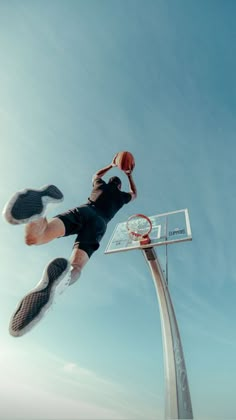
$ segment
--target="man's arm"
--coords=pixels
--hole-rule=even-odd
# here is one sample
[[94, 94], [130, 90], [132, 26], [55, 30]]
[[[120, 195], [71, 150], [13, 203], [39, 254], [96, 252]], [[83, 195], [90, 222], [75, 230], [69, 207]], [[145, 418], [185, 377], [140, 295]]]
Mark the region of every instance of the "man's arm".
[[131, 200], [134, 200], [137, 196], [137, 189], [132, 176], [132, 172], [131, 171], [127, 171], [125, 172], [128, 178], [130, 189], [129, 193], [131, 194]]
[[115, 161], [117, 155], [115, 155], [111, 163], [111, 164], [108, 165], [103, 168], [102, 168], [95, 173], [92, 178], [92, 182], [93, 182], [97, 179], [101, 178], [111, 169], [116, 166]]

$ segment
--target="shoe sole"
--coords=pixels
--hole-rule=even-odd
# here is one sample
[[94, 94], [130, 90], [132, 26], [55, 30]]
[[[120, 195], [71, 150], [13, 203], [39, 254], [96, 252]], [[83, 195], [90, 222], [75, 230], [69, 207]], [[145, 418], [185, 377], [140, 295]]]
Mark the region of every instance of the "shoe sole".
[[70, 269], [70, 262], [64, 258], [56, 258], [50, 262], [44, 270], [42, 278], [36, 287], [29, 292], [19, 303], [10, 321], [9, 332], [13, 337], [18, 337], [23, 335], [29, 331], [41, 320], [52, 304], [56, 293], [57, 286], [61, 285], [67, 274]]
[[62, 193], [56, 186], [52, 185], [48, 185], [38, 189], [25, 189], [15, 193], [5, 206], [3, 210], [3, 216], [7, 222], [14, 225], [19, 224], [27, 223], [31, 221], [35, 220], [43, 216], [46, 210], [48, 204], [53, 203], [55, 204], [61, 202], [64, 198]]

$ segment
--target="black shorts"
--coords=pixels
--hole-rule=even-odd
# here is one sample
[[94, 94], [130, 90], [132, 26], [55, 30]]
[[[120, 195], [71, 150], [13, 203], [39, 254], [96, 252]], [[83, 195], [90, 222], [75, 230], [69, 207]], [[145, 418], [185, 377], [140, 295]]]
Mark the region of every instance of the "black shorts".
[[89, 257], [99, 248], [99, 244], [106, 231], [107, 225], [106, 220], [101, 217], [93, 206], [86, 204], [70, 210], [64, 213], [56, 215], [55, 217], [60, 219], [64, 223], [65, 229], [65, 236], [73, 235], [77, 235], [75, 240], [74, 247], [81, 249], [85, 251]]

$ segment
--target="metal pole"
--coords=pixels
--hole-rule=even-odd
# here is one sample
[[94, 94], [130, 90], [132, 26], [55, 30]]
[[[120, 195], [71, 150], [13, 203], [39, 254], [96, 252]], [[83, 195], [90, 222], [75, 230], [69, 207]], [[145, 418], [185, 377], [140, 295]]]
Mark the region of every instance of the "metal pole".
[[[166, 242], [165, 248], [166, 266], [165, 277], [167, 285], [168, 285], [169, 278], [168, 273], [168, 245]], [[166, 240], [167, 242], [168, 232], [168, 216], [166, 216], [166, 220], [165, 227], [166, 233], [165, 231]]]
[[173, 306], [166, 281], [158, 259], [156, 253], [152, 247], [141, 250], [149, 266], [153, 278], [159, 304], [162, 330], [163, 349], [164, 353], [166, 392], [165, 415], [165, 419], [193, 419], [193, 416], [191, 400], [183, 351], [178, 327]]

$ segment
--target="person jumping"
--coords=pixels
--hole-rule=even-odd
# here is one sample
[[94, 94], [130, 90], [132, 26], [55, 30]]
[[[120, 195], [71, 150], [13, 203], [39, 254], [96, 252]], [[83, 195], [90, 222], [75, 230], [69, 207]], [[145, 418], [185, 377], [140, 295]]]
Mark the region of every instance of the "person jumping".
[[132, 175], [132, 169], [124, 171], [128, 177], [130, 192], [121, 191], [122, 184], [120, 178], [116, 176], [111, 177], [107, 184], [102, 178], [109, 170], [116, 166], [115, 160], [116, 154], [111, 164], [101, 169], [95, 173], [92, 179], [93, 188], [87, 202], [77, 207], [55, 216], [50, 220], [44, 217], [48, 204], [61, 202], [64, 198], [62, 193], [55, 185], [50, 185], [37, 189], [26, 189], [18, 192], [7, 202], [2, 214], [11, 225], [25, 224], [25, 242], [28, 246], [45, 244], [57, 238], [72, 235], [76, 236], [70, 260], [63, 258], [57, 258], [53, 260], [46, 266], [41, 279], [37, 286], [26, 295], [19, 303], [10, 321], [9, 330], [10, 334], [16, 337], [21, 336], [30, 330], [35, 324], [39, 322], [51, 305], [56, 291], [76, 282], [80, 276], [82, 270], [92, 255], [100, 247], [100, 242], [106, 231], [108, 223], [123, 206], [137, 197], [137, 190]]

